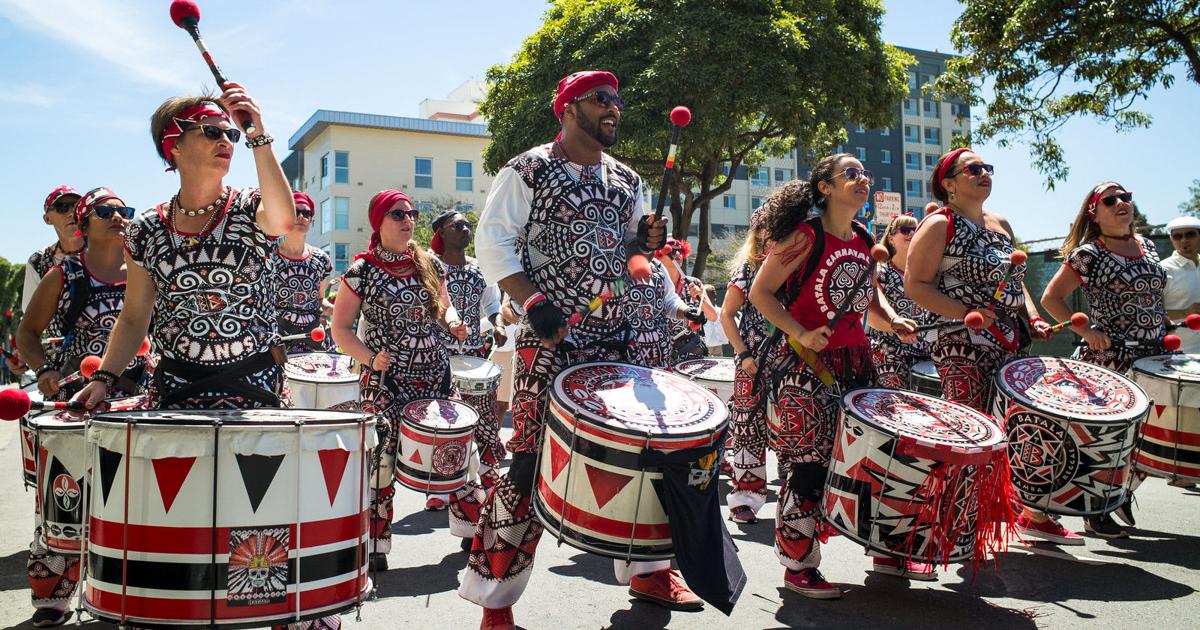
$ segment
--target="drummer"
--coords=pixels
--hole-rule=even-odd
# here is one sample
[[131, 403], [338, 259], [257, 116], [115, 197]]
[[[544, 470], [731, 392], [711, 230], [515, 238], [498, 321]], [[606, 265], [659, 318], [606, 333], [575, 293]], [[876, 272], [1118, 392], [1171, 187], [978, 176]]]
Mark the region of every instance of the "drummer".
[[[560, 139], [531, 149], [511, 160], [496, 176], [480, 221], [478, 252], [483, 273], [522, 306], [527, 325], [517, 338], [512, 409], [514, 436], [506, 445], [513, 454], [511, 466], [485, 502], [459, 595], [485, 608], [481, 629], [513, 629], [512, 607], [527, 586], [542, 526], [534, 519], [531, 500], [550, 387], [557, 374], [568, 366], [591, 360], [627, 361], [630, 355], [632, 338], [624, 309], [625, 295], [617, 290], [627, 279], [627, 256], [638, 251], [648, 255], [663, 245], [665, 222], [642, 217], [642, 182], [635, 172], [603, 152], [616, 141], [624, 101], [617, 93], [617, 78], [609, 72], [586, 70], [560, 80], [553, 111], [562, 124]], [[645, 565], [631, 581], [630, 593], [638, 598], [672, 607], [698, 608], [700, 601], [670, 567]], [[589, 314], [589, 303], [604, 292], [613, 296]], [[568, 317], [578, 312], [583, 320], [568, 328]], [[597, 238], [601, 231], [613, 238]]]
[[288, 352], [324, 352], [330, 349], [329, 340], [317, 342], [310, 337], [311, 331], [320, 326], [322, 310], [326, 304], [323, 298], [329, 286], [329, 276], [333, 269], [329, 256], [324, 250], [308, 244], [306, 240], [314, 215], [314, 202], [306, 193], [294, 192], [293, 197], [296, 209], [296, 218], [292, 227], [278, 244], [278, 277], [275, 303], [277, 312], [279, 333], [283, 336], [304, 336], [287, 342]]
[[[705, 293], [701, 279], [683, 274], [682, 267], [691, 251], [690, 244], [685, 240], [669, 238], [664, 246], [656, 252], [655, 258], [665, 266], [675, 292], [686, 307], [700, 307], [706, 321], [716, 321], [717, 317], [716, 309]], [[668, 324], [672, 345], [671, 366], [684, 361], [708, 356], [707, 347], [700, 331], [703, 323], [697, 324], [684, 319], [671, 319]]]
[[[879, 265], [876, 278], [877, 286], [897, 314], [911, 322], [914, 327], [927, 318], [926, 312], [904, 293], [904, 276], [909, 249], [918, 223], [910, 213], [894, 217], [885, 230], [881, 239], [888, 252], [890, 259], [888, 263]], [[911, 371], [915, 363], [929, 359], [929, 350], [925, 342], [910, 338], [911, 344], [889, 330], [883, 331], [871, 327], [867, 331], [878, 376], [878, 386], [894, 389], [911, 389]]]
[[[391, 428], [385, 447], [386, 456], [395, 459], [402, 408], [410, 401], [429, 398], [448, 399], [458, 395], [451, 379], [448, 354], [440, 331], [447, 330], [459, 341], [467, 339], [467, 329], [449, 300], [439, 264], [411, 239], [419, 212], [405, 193], [391, 189], [378, 192], [369, 203], [369, 221], [373, 231], [368, 251], [358, 255], [342, 277], [342, 283], [334, 308], [332, 330], [335, 342], [365, 368], [360, 381], [360, 404], [364, 412], [384, 416]], [[370, 565], [373, 570], [387, 570], [387, 555], [391, 549], [391, 523], [393, 514], [394, 480], [389, 474], [384, 487], [371, 489], [371, 532]], [[483, 492], [476, 484], [469, 484], [450, 498], [449, 522], [452, 535], [464, 538], [472, 536]], [[365, 324], [362, 339], [356, 332], [360, 313]]]
[[[1089, 307], [1090, 325], [1071, 328], [1085, 340], [1074, 357], [1125, 374], [1138, 358], [1164, 353], [1162, 341], [1166, 333], [1167, 315], [1164, 303], [1166, 276], [1153, 243], [1134, 231], [1133, 194], [1116, 182], [1104, 182], [1087, 193], [1060, 251], [1064, 262], [1045, 289], [1040, 303], [1058, 321], [1067, 321], [1072, 313], [1065, 299], [1078, 288], [1082, 289]], [[1129, 533], [1108, 514], [1084, 518], [1085, 532], [1101, 538], [1126, 538]], [[1115, 514], [1133, 526], [1131, 492]]]
[[[506, 339], [503, 325], [499, 325], [500, 311], [500, 292], [495, 284], [487, 284], [476, 260], [466, 255], [466, 249], [471, 243], [473, 236], [471, 222], [461, 213], [452, 209], [435, 217], [432, 223], [434, 233], [429, 247], [442, 264], [447, 292], [451, 303], [466, 326], [467, 336], [463, 342], [444, 334], [444, 340], [450, 353], [482, 358], [487, 357], [489, 345], [503, 346]], [[493, 487], [499, 478], [498, 467], [505, 456], [504, 445], [499, 436], [500, 422], [497, 413], [497, 396], [495, 391], [481, 396], [462, 394], [462, 400], [475, 409], [479, 416], [475, 429], [474, 436], [480, 459], [479, 477], [485, 489]], [[431, 495], [427, 502], [427, 509], [443, 509], [446, 498], [440, 495]], [[481, 331], [481, 324], [484, 317], [492, 325], [491, 344], [486, 343]]]
[[[96, 188], [77, 200], [71, 223], [78, 226], [86, 248], [77, 255], [65, 258], [48, 270], [38, 285], [18, 329], [17, 342], [22, 354], [37, 371], [39, 389], [46, 400], [65, 400], [82, 387], [82, 381], [60, 386], [64, 374], [75, 372], [86, 355], [103, 355], [112, 327], [123, 307], [126, 281], [126, 266], [123, 250], [125, 231], [134, 210], [108, 188]], [[35, 611], [32, 621], [35, 626], [49, 626], [63, 624], [71, 615], [69, 607], [79, 573], [79, 554], [60, 554], [49, 549], [39, 526], [35, 531], [27, 566]], [[145, 368], [145, 358], [136, 356], [118, 384], [130, 395], [138, 393]], [[40, 339], [50, 326], [64, 334], [64, 341], [49, 358], [43, 351]]]
[[[905, 293], [929, 313], [931, 321], [945, 325], [931, 334], [930, 351], [942, 381], [945, 399], [991, 414], [995, 388], [995, 376], [1002, 363], [1023, 353], [1033, 338], [1047, 339], [1050, 327], [1038, 314], [1024, 281], [1025, 264], [1010, 269], [1010, 254], [1015, 250], [1012, 228], [1004, 217], [984, 210], [983, 205], [991, 192], [993, 167], [970, 149], [960, 148], [941, 156], [931, 176], [931, 190], [943, 207], [924, 217], [910, 245], [905, 276]], [[1064, 528], [1054, 517], [1026, 507], [1017, 519], [1016, 528], [1025, 538], [1035, 537], [1062, 545], [1083, 545], [1083, 537]], [[983, 316], [984, 329], [974, 331], [960, 324], [971, 311]], [[1007, 272], [1009, 281], [998, 301], [992, 297]]]
[[[1170, 237], [1174, 252], [1161, 263], [1167, 277], [1164, 293], [1164, 298], [1169, 317], [1174, 320], [1184, 320], [1188, 315], [1200, 313], [1200, 218], [1185, 216], [1172, 219], [1166, 224], [1166, 231]], [[1181, 327], [1174, 332], [1182, 341], [1180, 351], [1186, 353], [1200, 353], [1200, 332]]]
[[671, 321], [685, 321], [700, 325], [706, 320], [699, 306], [688, 307], [676, 294], [665, 267], [658, 259], [650, 260], [651, 274], [644, 280], [632, 279], [625, 304], [625, 315], [633, 332], [635, 343], [631, 363], [657, 369], [668, 369], [672, 368], [672, 338], [670, 327]]
[[[868, 200], [874, 176], [854, 157], [844, 153], [824, 157], [813, 167], [809, 181], [792, 180], [775, 191], [767, 200], [763, 220], [769, 239], [775, 242], [761, 266], [750, 289], [749, 300], [779, 332], [769, 339], [761, 352], [767, 363], [760, 382], [781, 416], [769, 439], [780, 460], [790, 466], [777, 507], [775, 553], [785, 568], [784, 587], [812, 599], [840, 598], [841, 589], [825, 580], [818, 568], [821, 556], [817, 533], [820, 523], [820, 503], [835, 437], [841, 391], [874, 383], [874, 368], [862, 321], [867, 318], [877, 327], [890, 326], [895, 333], [913, 333], [911, 322], [897, 316], [868, 283], [862, 291], [850, 296], [846, 287], [832, 280], [831, 270], [857, 274], [868, 273], [873, 241], [865, 228], [852, 219]], [[875, 570], [924, 579], [933, 574], [933, 568], [921, 563], [875, 558]], [[790, 337], [815, 355], [814, 366], [797, 358], [785, 337]], [[826, 324], [834, 310], [849, 306], [832, 331]], [[833, 381], [833, 387], [820, 381], [821, 370], [827, 370]], [[805, 220], [815, 208], [819, 215]]]
[[[751, 524], [757, 522], [757, 512], [766, 502], [766, 472], [765, 463], [767, 439], [766, 409], [755, 394], [753, 380], [758, 370], [757, 360], [759, 348], [768, 336], [768, 324], [756, 307], [746, 299], [767, 251], [767, 234], [763, 219], [766, 206], [760, 206], [752, 215], [745, 240], [729, 265], [733, 270], [719, 320], [736, 357], [734, 395], [728, 400], [732, 440], [728, 441], [732, 489], [727, 498], [730, 522]], [[740, 321], [736, 319], [740, 311]]]

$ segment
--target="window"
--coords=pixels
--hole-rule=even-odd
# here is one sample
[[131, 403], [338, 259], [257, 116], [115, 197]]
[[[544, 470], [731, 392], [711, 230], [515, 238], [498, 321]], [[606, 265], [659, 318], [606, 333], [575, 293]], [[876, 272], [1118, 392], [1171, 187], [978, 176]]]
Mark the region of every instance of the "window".
[[415, 158], [414, 171], [415, 175], [414, 182], [414, 187], [420, 189], [429, 189], [433, 188], [432, 166], [432, 160], [428, 158]]
[[933, 171], [937, 160], [938, 156], [931, 154], [925, 154], [924, 157], [925, 169], [928, 171]]
[[938, 118], [940, 113], [938, 103], [935, 101], [925, 100], [923, 103], [923, 110], [926, 117]]
[[857, 158], [861, 161], [867, 161], [867, 151], [865, 147], [855, 147], [855, 154]]
[[922, 182], [919, 180], [908, 179], [906, 182], [906, 192], [911, 195], [922, 195]]
[[780, 185], [792, 179], [792, 169], [784, 168], [775, 168], [775, 184]]
[[334, 197], [334, 229], [339, 230], [349, 230], [350, 198], [346, 197]]
[[920, 142], [919, 135], [919, 127], [912, 125], [904, 125], [904, 133], [905, 141], [917, 143]]
[[751, 210], [756, 210], [763, 204], [764, 198], [760, 196], [752, 196], [751, 205]]
[[425, 213], [429, 213], [433, 211], [434, 207], [431, 202], [423, 201], [419, 201], [415, 203], [415, 209]]
[[865, 126], [861, 124], [856, 125], [856, 132], [859, 133], [865, 133], [866, 131]]
[[456, 161], [456, 191], [463, 192], [473, 192], [473, 163], [470, 161]]
[[891, 128], [889, 127], [885, 127], [880, 129], [879, 134], [881, 136], [890, 136], [890, 132]]
[[723, 195], [723, 207], [729, 209], [736, 208], [736, 195], [731, 194]]
[[324, 190], [326, 188], [330, 185], [329, 175], [330, 167], [330, 155], [327, 153], [320, 158], [320, 189]]
[[334, 243], [334, 268], [335, 272], [340, 273], [345, 272], [349, 263], [349, 244], [345, 243]]
[[924, 133], [925, 143], [932, 145], [940, 145], [940, 129], [933, 127], [926, 127]]
[[892, 179], [889, 177], [881, 177], [881, 186], [882, 190], [887, 191], [892, 191]]
[[926, 74], [921, 72], [920, 77], [920, 85], [922, 88], [931, 81], [936, 78], [934, 75]]
[[917, 170], [921, 170], [920, 161], [920, 154], [911, 152], [905, 152], [905, 165], [906, 169]]
[[917, 73], [914, 71], [910, 71], [908, 74], [907, 84], [910, 89], [915, 89], [918, 87], [917, 80]]
[[914, 115], [916, 114], [916, 103], [914, 99], [908, 98], [909, 99], [904, 99], [903, 110], [905, 114]]
[[770, 185], [769, 178], [769, 169], [764, 167], [759, 167], [751, 175], [750, 182], [752, 186], [756, 186], [765, 187]]
[[924, 212], [922, 207], [910, 206], [906, 208], [906, 212], [910, 214], [919, 219], [923, 217]]
[[881, 149], [881, 164], [891, 164], [891, 151], [887, 149]]
[[730, 173], [730, 166], [728, 163], [724, 163], [723, 165], [722, 163], [722, 173], [725, 177], [729, 177]]
[[344, 151], [335, 151], [334, 183], [339, 184], [349, 184], [349, 153]]
[[333, 231], [333, 224], [332, 201], [328, 197], [320, 202], [321, 222], [321, 229], [322, 233], [327, 233]]

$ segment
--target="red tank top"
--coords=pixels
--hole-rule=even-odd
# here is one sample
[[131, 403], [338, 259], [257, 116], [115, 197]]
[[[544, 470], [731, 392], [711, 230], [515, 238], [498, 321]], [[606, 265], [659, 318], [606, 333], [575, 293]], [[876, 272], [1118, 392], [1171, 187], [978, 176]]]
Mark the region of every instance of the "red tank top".
[[[849, 300], [853, 299], [852, 305], [836, 325], [829, 340], [828, 349], [868, 344], [863, 327], [863, 317], [871, 301], [873, 285], [867, 283], [853, 296], [849, 295], [860, 275], [866, 273], [871, 258], [867, 244], [856, 233], [845, 241], [825, 231], [822, 259], [800, 290], [797, 299], [788, 306], [788, 311], [799, 324], [810, 330], [827, 325], [838, 309]], [[807, 262], [801, 261], [796, 270], [787, 280], [788, 287], [799, 281]], [[815, 232], [809, 224], [803, 222], [797, 229], [807, 237], [810, 243], [815, 242]]]

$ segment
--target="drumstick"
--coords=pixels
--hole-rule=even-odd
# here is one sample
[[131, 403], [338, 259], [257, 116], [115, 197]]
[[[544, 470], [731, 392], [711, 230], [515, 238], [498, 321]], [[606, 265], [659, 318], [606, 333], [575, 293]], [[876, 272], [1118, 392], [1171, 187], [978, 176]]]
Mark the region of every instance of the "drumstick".
[[307, 339], [310, 339], [315, 342], [319, 343], [324, 341], [326, 337], [326, 331], [321, 327], [317, 327], [306, 333], [290, 335], [281, 337], [280, 341], [284, 342], [289, 341], [295, 341]]
[[1013, 270], [1018, 266], [1024, 264], [1027, 260], [1028, 256], [1026, 252], [1018, 249], [1013, 251], [1010, 255], [1010, 264], [1003, 277], [997, 287], [992, 297], [993, 302], [999, 301], [1011, 278]]
[[82, 380], [89, 379], [92, 375], [101, 366], [101, 357], [94, 355], [88, 355], [83, 358], [80, 364], [79, 371], [67, 377], [60, 380], [57, 384], [60, 389], [66, 385]]
[[[665, 167], [654, 216], [655, 221], [662, 218], [670, 176], [674, 169], [677, 146], [681, 129], [689, 124], [691, 119], [691, 112], [686, 106], [676, 106], [670, 113], [670, 119], [672, 123], [672, 131], [669, 149], [665, 163]], [[650, 264], [647, 256], [636, 254], [628, 259], [628, 268], [631, 276], [638, 281], [645, 281], [651, 274]]]
[[1166, 326], [1168, 331], [1176, 329], [1180, 327], [1185, 327], [1191, 330], [1200, 330], [1200, 314], [1193, 314], [1186, 316], [1184, 320], [1179, 322], [1173, 321], [1168, 321]]
[[[207, 64], [218, 86], [222, 89], [228, 81], [219, 68], [205, 44], [200, 34], [198, 27], [200, 16], [199, 8], [193, 0], [172, 0], [169, 11], [172, 20], [178, 27], [188, 32], [196, 44], [203, 58]], [[247, 134], [252, 134], [256, 129], [249, 115], [243, 112], [237, 112], [236, 116], [239, 124]]]
[[73, 410], [82, 411], [86, 410], [82, 402], [78, 401], [61, 402], [55, 401], [32, 401], [27, 393], [20, 389], [13, 388], [0, 391], [0, 420], [16, 420], [24, 416], [31, 410]]
[[1059, 332], [1068, 326], [1073, 326], [1086, 327], [1089, 323], [1089, 318], [1085, 313], [1079, 312], [1075, 312], [1069, 319], [1055, 324], [1050, 327], [1049, 333], [1051, 334]]

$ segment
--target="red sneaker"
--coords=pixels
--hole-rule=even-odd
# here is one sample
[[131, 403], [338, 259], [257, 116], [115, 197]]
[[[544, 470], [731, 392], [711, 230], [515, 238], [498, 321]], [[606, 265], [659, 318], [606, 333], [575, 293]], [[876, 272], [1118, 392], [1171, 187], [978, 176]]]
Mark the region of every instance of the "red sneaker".
[[441, 511], [447, 509], [447, 502], [436, 496], [430, 496], [427, 500], [425, 508], [428, 511]]
[[896, 576], [919, 581], [933, 581], [937, 579], [938, 575], [934, 566], [925, 563], [910, 561], [905, 561], [889, 557], [885, 558], [874, 557], [872, 571], [879, 574]]
[[703, 607], [703, 601], [688, 588], [682, 577], [677, 571], [670, 569], [665, 569], [645, 575], [638, 575], [633, 577], [630, 582], [629, 593], [635, 598], [657, 604], [673, 610], [697, 610]]
[[1085, 541], [1082, 536], [1066, 529], [1054, 518], [1048, 516], [1046, 521], [1038, 523], [1028, 518], [1024, 515], [1019, 515], [1015, 524], [1016, 531], [1024, 538], [1036, 538], [1061, 545], [1083, 545]]
[[754, 512], [749, 506], [741, 505], [730, 508], [728, 518], [732, 522], [742, 524], [753, 524], [757, 523], [757, 518]]
[[820, 572], [814, 568], [793, 572], [785, 569], [784, 585], [787, 589], [812, 599], [836, 599], [841, 597], [842, 593], [838, 587], [826, 581]]
[[482, 621], [480, 626], [480, 630], [515, 630], [515, 626], [511, 607], [495, 609], [485, 607]]

